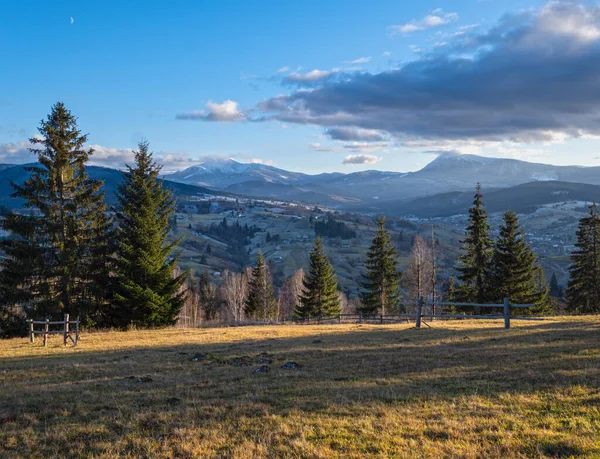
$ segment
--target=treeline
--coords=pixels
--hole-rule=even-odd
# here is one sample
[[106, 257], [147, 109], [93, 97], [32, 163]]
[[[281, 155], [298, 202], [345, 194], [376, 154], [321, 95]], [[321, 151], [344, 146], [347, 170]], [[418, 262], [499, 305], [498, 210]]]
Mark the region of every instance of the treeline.
[[451, 301], [475, 303], [490, 303], [501, 304], [504, 298], [509, 298], [510, 302], [516, 304], [536, 304], [527, 312], [541, 314], [549, 314], [555, 311], [549, 299], [549, 288], [547, 280], [534, 252], [526, 241], [516, 213], [510, 210], [504, 213], [498, 236], [494, 242], [491, 238], [487, 212], [484, 207], [480, 184], [476, 188], [473, 204], [469, 211], [468, 225], [463, 243], [463, 252], [456, 267], [458, 283], [451, 282], [449, 296]]
[[0, 273], [0, 328], [3, 334], [18, 333], [25, 323], [24, 318], [59, 317], [65, 312], [78, 317], [89, 327], [161, 326], [175, 324], [187, 294], [182, 289], [186, 276], [185, 272], [174, 275], [179, 256], [175, 251], [178, 241], [167, 243], [170, 222], [176, 208], [175, 200], [159, 178], [160, 168], [154, 161], [147, 142], [141, 142], [135, 154], [135, 165], [128, 166], [117, 192], [118, 206], [109, 210], [104, 201], [103, 182], [88, 178], [85, 167], [93, 153], [92, 149], [86, 149], [87, 136], [81, 134], [75, 118], [62, 103], [57, 103], [39, 127], [39, 135], [29, 140], [34, 146], [29, 150], [37, 156], [38, 164], [26, 168], [31, 177], [21, 185], [11, 183], [15, 196], [25, 202], [25, 212], [7, 214], [2, 222], [3, 229], [9, 232], [9, 237], [0, 243], [3, 254]]
[[532, 303], [536, 305], [530, 312], [541, 314], [555, 313], [564, 304], [564, 311], [572, 313], [600, 313], [600, 220], [596, 204], [589, 205], [589, 215], [580, 219], [575, 250], [571, 255], [570, 278], [565, 292], [559, 285], [554, 273], [549, 283], [533, 251], [526, 242], [516, 214], [512, 211], [505, 212], [499, 231], [499, 235], [495, 241], [491, 240], [487, 214], [484, 208], [480, 187], [478, 184], [472, 207], [469, 210], [469, 224], [463, 246], [463, 253], [460, 257], [456, 269], [458, 274], [456, 283], [451, 279], [449, 291], [449, 300], [482, 303], [498, 303], [506, 296], [513, 303]]
[[[253, 236], [260, 230], [254, 226], [250, 227], [246, 224], [242, 225], [236, 220], [232, 225], [228, 222], [227, 218], [223, 218], [223, 220], [217, 224], [213, 223], [204, 231], [213, 238], [227, 244], [227, 253], [224, 255], [239, 266], [246, 266], [250, 261], [246, 247], [250, 243]], [[197, 231], [202, 231], [201, 227]]]
[[[301, 270], [285, 282], [276, 297], [268, 267], [260, 255], [254, 270], [239, 275], [245, 276], [247, 289], [244, 307], [235, 308], [224, 299], [225, 310], [239, 311], [235, 320], [250, 319], [272, 320], [280, 318], [335, 315], [341, 312], [360, 312], [366, 314], [384, 314], [404, 312], [420, 298], [433, 303], [444, 301], [501, 304], [506, 297], [514, 304], [534, 304], [532, 308], [521, 312], [535, 314], [551, 314], [556, 312], [558, 299], [562, 294], [555, 275], [549, 284], [537, 257], [527, 242], [516, 214], [511, 211], [505, 212], [495, 240], [490, 237], [491, 231], [480, 188], [478, 184], [472, 207], [469, 210], [469, 220], [462, 246], [462, 252], [455, 267], [456, 274], [446, 284], [439, 280], [437, 261], [440, 242], [432, 230], [429, 244], [420, 234], [414, 236], [408, 264], [403, 273], [398, 270], [397, 251], [386, 228], [383, 216], [378, 221], [378, 229], [367, 252], [357, 301], [352, 305], [338, 290], [335, 273], [325, 253], [319, 236], [310, 255], [310, 268], [306, 277]], [[586, 247], [595, 245], [595, 237], [600, 237], [600, 220], [594, 207], [589, 217], [581, 222], [587, 226], [579, 232], [586, 242], [575, 256], [580, 266], [579, 271], [589, 273], [590, 253], [596, 253], [595, 263], [600, 267], [600, 246], [596, 252]], [[589, 305], [594, 302], [592, 294], [600, 296], [600, 291], [580, 293]], [[472, 308], [458, 309], [458, 312], [468, 314], [489, 313]], [[579, 307], [570, 310], [582, 312], [586, 309]], [[567, 292], [575, 292], [571, 286]], [[222, 288], [227, 289], [225, 280]], [[239, 301], [231, 304], [243, 304]]]
[[314, 222], [314, 229], [317, 236], [320, 236], [334, 238], [338, 237], [344, 240], [356, 238], [356, 232], [350, 228], [343, 222], [337, 221], [329, 214], [326, 219], [320, 220], [320, 219]]
[[306, 275], [301, 268], [286, 280], [276, 295], [270, 270], [260, 251], [257, 257], [255, 266], [240, 273], [225, 271], [219, 288], [204, 272], [197, 281], [192, 277], [188, 282], [189, 296], [181, 315], [183, 325], [198, 326], [202, 320], [217, 320], [237, 322], [244, 320], [270, 321], [296, 317], [329, 316], [358, 310], [368, 314], [398, 310], [400, 298], [399, 282], [402, 274], [397, 269], [397, 252], [385, 227], [385, 221], [382, 216], [378, 221], [379, 229], [368, 252], [360, 303], [352, 305], [344, 293], [339, 291], [335, 272], [324, 250], [321, 238], [317, 237], [314, 246], [309, 255], [309, 270]]

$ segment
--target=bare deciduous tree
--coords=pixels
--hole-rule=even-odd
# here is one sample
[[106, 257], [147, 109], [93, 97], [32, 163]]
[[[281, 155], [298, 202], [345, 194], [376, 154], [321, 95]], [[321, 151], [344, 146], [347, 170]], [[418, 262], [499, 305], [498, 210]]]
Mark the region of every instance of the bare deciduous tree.
[[227, 309], [232, 316], [234, 321], [237, 323], [241, 322], [244, 316], [245, 301], [248, 293], [248, 279], [246, 273], [239, 273], [226, 270], [223, 275], [223, 283], [221, 287], [221, 296], [225, 304]]
[[431, 250], [424, 239], [417, 235], [415, 239], [407, 268], [404, 272], [403, 282], [409, 301], [415, 301], [422, 297], [427, 299], [431, 292], [433, 272], [433, 258], [431, 254]]
[[[198, 289], [198, 283], [194, 276], [194, 272], [190, 272], [188, 279], [185, 284], [180, 287], [180, 291], [186, 291], [186, 300], [183, 307], [179, 313], [177, 325], [184, 328], [191, 327], [200, 327], [202, 314]], [[177, 267], [174, 272], [174, 276], [180, 275], [181, 271], [179, 267]]]
[[289, 278], [284, 283], [279, 292], [278, 301], [281, 318], [292, 317], [296, 308], [299, 303], [299, 298], [302, 293], [303, 286], [304, 272], [302, 268], [300, 268]]

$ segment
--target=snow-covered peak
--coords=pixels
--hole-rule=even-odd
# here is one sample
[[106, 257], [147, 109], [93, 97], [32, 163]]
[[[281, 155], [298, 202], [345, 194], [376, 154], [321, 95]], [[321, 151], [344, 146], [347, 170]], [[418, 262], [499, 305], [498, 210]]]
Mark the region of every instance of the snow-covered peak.
[[188, 175], [199, 173], [204, 174], [212, 174], [217, 173], [222, 174], [243, 173], [260, 168], [263, 165], [252, 163], [242, 163], [230, 158], [210, 158], [194, 166], [192, 166], [180, 172]]
[[423, 168], [422, 171], [429, 171], [452, 168], [468, 168], [486, 166], [498, 160], [498, 158], [490, 158], [469, 154], [463, 154], [452, 151], [447, 152], [443, 152], [435, 159]]

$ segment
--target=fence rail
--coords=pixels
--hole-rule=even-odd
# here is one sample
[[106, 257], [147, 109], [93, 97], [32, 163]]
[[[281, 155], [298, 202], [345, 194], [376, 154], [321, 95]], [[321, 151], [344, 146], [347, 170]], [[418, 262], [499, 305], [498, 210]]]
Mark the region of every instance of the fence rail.
[[[508, 298], [505, 298], [502, 304], [461, 303], [457, 302], [424, 302], [422, 297], [417, 303], [404, 303], [404, 306], [417, 306], [417, 313], [411, 313], [384, 315], [362, 314], [339, 314], [331, 316], [310, 316], [291, 320], [296, 323], [320, 323], [332, 321], [340, 323], [343, 321], [356, 320], [360, 323], [380, 323], [405, 321], [408, 322], [410, 318], [415, 320], [415, 327], [420, 329], [423, 318], [456, 319], [504, 319], [504, 328], [509, 330], [511, 320], [543, 320], [542, 318], [526, 317], [517, 317], [511, 316], [511, 308], [529, 308], [535, 306], [535, 304], [511, 304]], [[425, 306], [467, 307], [482, 308], [502, 308], [502, 314], [477, 314], [473, 315], [463, 314], [429, 314], [422, 312]]]
[[[35, 343], [35, 334], [43, 335], [43, 345], [47, 347], [48, 336], [52, 334], [63, 334], [63, 344], [66, 345], [70, 339], [74, 346], [77, 346], [79, 338], [79, 328], [80, 322], [78, 317], [75, 321], [69, 319], [69, 314], [64, 314], [64, 321], [50, 321], [48, 318], [44, 321], [38, 321], [31, 319], [27, 321], [29, 324], [29, 339], [31, 343]], [[50, 325], [62, 325], [64, 328], [57, 330], [50, 330]], [[36, 330], [34, 325], [44, 325], [44, 330]], [[71, 330], [70, 325], [75, 325], [75, 331]]]

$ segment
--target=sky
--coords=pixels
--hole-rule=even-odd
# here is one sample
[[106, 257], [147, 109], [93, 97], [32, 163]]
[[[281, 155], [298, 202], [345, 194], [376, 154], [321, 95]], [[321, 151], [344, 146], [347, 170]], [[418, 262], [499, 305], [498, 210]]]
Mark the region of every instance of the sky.
[[28, 140], [58, 100], [71, 109], [94, 151], [93, 163], [118, 168], [132, 161], [132, 152], [140, 140], [147, 139], [166, 172], [183, 169], [210, 157], [230, 157], [242, 162], [261, 162], [290, 170], [312, 173], [374, 169], [400, 171], [418, 170], [444, 151], [513, 158], [555, 164], [600, 165], [600, 4], [591, 1], [471, 0], [405, 2], [396, 0], [305, 0], [301, 2], [276, 0], [168, 1], [143, 0], [88, 2], [63, 0], [58, 2], [28, 0], [2, 3], [0, 21], [0, 163], [32, 162]]

